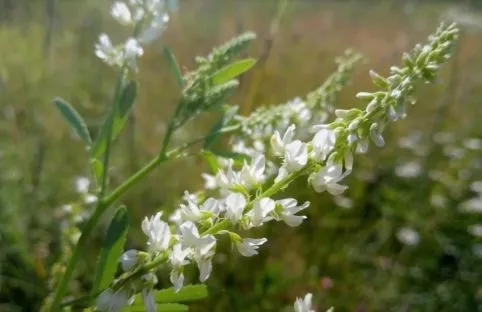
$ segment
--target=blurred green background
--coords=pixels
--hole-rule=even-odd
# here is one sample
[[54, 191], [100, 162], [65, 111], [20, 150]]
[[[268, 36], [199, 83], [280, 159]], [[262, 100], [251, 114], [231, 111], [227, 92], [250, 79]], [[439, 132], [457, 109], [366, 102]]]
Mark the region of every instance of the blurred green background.
[[[364, 54], [365, 62], [357, 66], [350, 85], [342, 93], [336, 106], [342, 108], [364, 105], [353, 97], [358, 90], [373, 90], [367, 71], [372, 68], [385, 75], [390, 65], [398, 64], [402, 53], [427, 37], [444, 17], [463, 23], [462, 34], [452, 61], [445, 66], [436, 84], [420, 87], [418, 104], [408, 111], [408, 118], [390, 127], [386, 136], [387, 145], [384, 149], [373, 148], [368, 155], [358, 157], [354, 173], [347, 182], [350, 188], [343, 197], [333, 198], [327, 194], [315, 194], [304, 182], [291, 186], [287, 193], [312, 202], [306, 223], [294, 229], [275, 223], [255, 234], [266, 235], [269, 242], [257, 257], [243, 258], [231, 252], [229, 243], [224, 243], [214, 261], [214, 273], [208, 282], [211, 292], [210, 298], [193, 306], [193, 311], [287, 311], [296, 297], [313, 291], [317, 312], [333, 306], [340, 311], [482, 311], [482, 117], [482, 13], [479, 1], [448, 1], [290, 0], [277, 25], [273, 20], [280, 2], [273, 0], [181, 0], [179, 11], [173, 15], [161, 40], [148, 49], [140, 64], [140, 97], [136, 104], [135, 113], [114, 149], [112, 183], [117, 184], [142, 165], [157, 151], [178, 91], [162, 56], [163, 46], [170, 46], [183, 67], [192, 68], [195, 55], [206, 55], [212, 47], [244, 31], [253, 30], [259, 36], [247, 54], [260, 59], [258, 65], [242, 79], [240, 88], [231, 99], [245, 115], [258, 106], [282, 103], [313, 90], [335, 69], [334, 58], [350, 47]], [[57, 95], [69, 100], [85, 118], [93, 133], [97, 130], [112, 93], [114, 72], [94, 56], [93, 47], [100, 32], [107, 32], [120, 40], [125, 36], [108, 15], [109, 1], [85, 0], [0, 0], [0, 311], [37, 311], [49, 290], [49, 273], [62, 252], [62, 205], [82, 201], [74, 186], [77, 177], [89, 175], [86, 152], [64, 124], [50, 101]], [[129, 192], [124, 201], [132, 213], [129, 247], [142, 249], [146, 240], [139, 227], [142, 218], [161, 209], [174, 210], [185, 190], [195, 191], [204, 185], [200, 175], [206, 169], [201, 158], [189, 157], [160, 168]], [[99, 242], [105, 230], [100, 226], [89, 253], [79, 267], [77, 279], [70, 289], [72, 295], [81, 295], [90, 287]], [[180, 143], [209, 129], [214, 117], [206, 116], [189, 125], [174, 140]], [[194, 270], [188, 274], [189, 281], [196, 282]], [[166, 278], [160, 286], [169, 287]]]

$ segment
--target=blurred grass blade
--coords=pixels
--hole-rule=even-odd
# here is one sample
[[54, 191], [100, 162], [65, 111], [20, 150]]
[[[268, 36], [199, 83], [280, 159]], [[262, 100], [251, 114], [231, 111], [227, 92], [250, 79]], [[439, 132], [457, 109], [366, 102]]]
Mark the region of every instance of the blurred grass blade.
[[164, 50], [164, 55], [166, 59], [168, 62], [170, 70], [174, 76], [176, 80], [176, 84], [182, 89], [184, 86], [184, 82], [182, 74], [179, 66], [175, 57], [170, 48], [166, 47]]
[[[180, 312], [189, 311], [189, 307], [185, 305], [181, 304], [173, 303], [165, 303], [163, 304], [158, 304], [157, 307], [157, 311], [160, 312]], [[123, 310], [126, 312], [143, 312], [145, 311], [145, 307], [141, 300], [141, 302], [125, 309]]]
[[227, 106], [224, 111], [222, 116], [218, 122], [213, 126], [210, 132], [207, 136], [205, 141], [204, 142], [204, 148], [206, 148], [212, 145], [218, 139], [220, 130], [227, 126], [231, 120], [235, 117], [240, 107], [236, 106]]
[[[183, 287], [179, 292], [175, 292], [174, 288], [163, 289], [156, 291], [155, 297], [157, 303], [170, 303], [185, 302], [194, 301], [206, 298], [208, 294], [207, 286], [203, 284], [198, 284], [196, 285], [188, 285]], [[135, 302], [142, 302], [141, 294], [137, 294]]]
[[247, 71], [256, 64], [256, 60], [252, 59], [243, 59], [226, 66], [222, 68], [213, 74], [211, 78], [214, 85], [217, 85], [225, 83], [239, 76]]
[[83, 119], [77, 111], [68, 103], [64, 100], [60, 98], [55, 98], [54, 103], [66, 121], [87, 146], [90, 146], [92, 143], [90, 135], [86, 125]]
[[[136, 81], [130, 80], [123, 86], [121, 94], [118, 103], [115, 104], [118, 105], [117, 109], [114, 109], [115, 115], [112, 122], [112, 141], [114, 141], [117, 137], [124, 126], [128, 118], [129, 114], [132, 109], [137, 93], [137, 86]], [[110, 115], [105, 120], [100, 131], [99, 135], [96, 140], [93, 147], [92, 152], [92, 156], [95, 158], [99, 158], [105, 152], [107, 144], [107, 138], [109, 131], [110, 121], [109, 123]]]
[[120, 206], [116, 211], [107, 231], [106, 235], [99, 258], [96, 269], [96, 273], [94, 285], [91, 293], [95, 293], [107, 287], [113, 279], [117, 269], [119, 258], [122, 254], [128, 230], [129, 222], [128, 212], [125, 206]]

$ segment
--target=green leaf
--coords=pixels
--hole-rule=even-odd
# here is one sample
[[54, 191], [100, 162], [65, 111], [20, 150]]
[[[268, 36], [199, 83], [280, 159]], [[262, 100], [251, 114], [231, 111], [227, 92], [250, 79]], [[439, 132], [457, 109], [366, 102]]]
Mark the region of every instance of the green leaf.
[[220, 167], [220, 165], [215, 154], [212, 152], [208, 150], [202, 150], [201, 152], [201, 156], [204, 158], [211, 170], [211, 172], [216, 173], [219, 171]]
[[184, 86], [184, 82], [182, 74], [179, 66], [175, 57], [172, 52], [170, 48], [166, 47], [164, 49], [164, 55], [166, 59], [168, 62], [170, 70], [174, 76], [176, 80], [176, 84], [181, 88], [185, 87]]
[[204, 148], [207, 148], [213, 144], [219, 138], [219, 134], [220, 130], [221, 130], [228, 125], [231, 120], [235, 117], [238, 111], [239, 107], [237, 106], [226, 106], [222, 116], [218, 122], [213, 126], [209, 133], [204, 142]]
[[230, 64], [222, 68], [212, 75], [211, 79], [213, 84], [216, 85], [222, 84], [231, 80], [239, 76], [250, 69], [257, 61], [253, 59], [244, 59]]
[[[208, 295], [208, 291], [206, 285], [202, 284], [198, 284], [196, 285], [189, 285], [183, 286], [179, 292], [175, 292], [174, 288], [161, 289], [155, 292], [156, 303], [173, 303], [194, 301], [206, 298]], [[137, 294], [136, 297], [135, 302], [142, 302], [141, 294]]]
[[97, 264], [94, 286], [91, 293], [95, 293], [102, 289], [106, 288], [114, 278], [117, 269], [119, 258], [122, 254], [128, 230], [129, 222], [128, 212], [125, 206], [120, 206], [116, 211], [107, 231], [106, 235]]
[[[137, 93], [137, 85], [135, 81], [130, 80], [126, 82], [122, 89], [121, 94], [117, 103], [116, 102], [113, 112], [116, 114], [113, 116], [112, 129], [112, 141], [114, 141], [117, 137], [124, 126], [132, 109]], [[102, 126], [99, 134], [95, 142], [92, 150], [92, 154], [94, 158], [99, 158], [105, 151], [107, 143], [108, 128], [110, 123], [110, 115], [108, 115], [104, 122]]]
[[90, 135], [86, 125], [83, 119], [77, 111], [68, 103], [64, 100], [60, 98], [55, 98], [54, 103], [66, 121], [72, 128], [75, 132], [84, 142], [89, 147], [92, 143]]
[[[173, 303], [167, 303], [163, 304], [158, 304], [157, 306], [158, 310], [156, 311], [161, 312], [180, 312], [189, 311], [189, 307], [185, 305], [181, 304]], [[135, 305], [124, 309], [124, 311], [135, 312], [144, 312], [145, 308], [143, 304], [138, 304], [140, 305]]]

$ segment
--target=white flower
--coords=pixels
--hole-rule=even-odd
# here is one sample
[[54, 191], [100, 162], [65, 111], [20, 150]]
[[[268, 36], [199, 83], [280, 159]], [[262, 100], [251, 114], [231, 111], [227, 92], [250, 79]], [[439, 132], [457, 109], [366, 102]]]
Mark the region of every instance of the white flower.
[[411, 228], [407, 227], [402, 227], [397, 233], [397, 237], [400, 242], [406, 245], [410, 245], [410, 246], [419, 244], [420, 238], [420, 237], [417, 231], [416, 231]]
[[148, 219], [147, 217], [144, 219], [141, 226], [143, 231], [148, 237], [148, 245], [151, 252], [157, 252], [166, 250], [169, 246], [171, 235], [169, 227], [167, 223], [161, 220], [162, 212], [159, 212], [154, 216]]
[[478, 237], [482, 237], [482, 224], [476, 224], [468, 227], [468, 232], [474, 236]]
[[255, 186], [264, 181], [265, 177], [264, 173], [265, 169], [265, 159], [264, 155], [260, 155], [253, 160], [250, 166], [245, 162], [242, 169], [240, 173], [240, 177], [242, 181], [244, 186], [248, 188]]
[[176, 292], [182, 288], [184, 282], [183, 267], [190, 262], [185, 258], [191, 253], [192, 249], [188, 248], [183, 249], [181, 244], [176, 244], [173, 248], [172, 252], [170, 253], [169, 258], [172, 268], [170, 275], [170, 280], [174, 287]]
[[313, 187], [316, 192], [322, 192], [326, 190], [332, 195], [339, 195], [343, 193], [348, 187], [343, 185], [338, 184], [347, 174], [343, 172], [342, 164], [336, 163], [328, 163], [326, 167], [322, 168], [319, 172], [311, 174], [309, 180]]
[[307, 293], [303, 299], [299, 298], [297, 298], [294, 304], [294, 311], [297, 312], [315, 312], [312, 308], [312, 295], [311, 293]]
[[195, 224], [190, 221], [186, 221], [180, 225], [181, 239], [183, 247], [190, 247], [194, 248], [196, 252], [197, 252], [201, 255], [206, 255], [215, 247], [216, 243], [216, 238], [212, 235], [208, 235], [201, 237]]
[[285, 152], [283, 165], [288, 172], [294, 172], [299, 170], [303, 168], [307, 163], [308, 159], [308, 155], [307, 148], [306, 144], [300, 141], [301, 140], [297, 140], [290, 143], [285, 146]]
[[333, 149], [336, 141], [336, 136], [334, 131], [328, 128], [323, 125], [315, 127], [315, 129], [320, 129], [315, 135], [312, 140], [313, 152], [313, 158], [318, 161], [324, 161], [326, 159]]
[[180, 207], [182, 215], [182, 219], [192, 221], [197, 221], [203, 218], [203, 215], [200, 210], [198, 206], [189, 196], [185, 196], [186, 202], [187, 200], [187, 205], [181, 204]]
[[276, 205], [272, 199], [264, 197], [258, 200], [254, 204], [253, 209], [248, 212], [247, 215], [250, 219], [250, 227], [257, 227], [261, 226], [264, 222], [273, 219], [267, 215], [274, 210]]
[[295, 125], [292, 125], [288, 127], [283, 136], [283, 138], [281, 138], [279, 132], [276, 130], [270, 140], [271, 146], [275, 155], [280, 156], [284, 154], [286, 145], [290, 143], [294, 137]]
[[126, 4], [122, 2], [116, 2], [112, 5], [111, 10], [111, 14], [114, 19], [118, 22], [123, 25], [128, 25], [133, 23], [133, 22], [130, 10]]
[[142, 56], [143, 54], [143, 49], [140, 45], [137, 39], [133, 38], [129, 38], [125, 43], [124, 48], [124, 60], [129, 67], [133, 69], [137, 69], [136, 61], [138, 57]]
[[214, 256], [214, 252], [215, 251], [211, 250], [205, 254], [201, 254], [199, 251], [194, 254], [194, 258], [197, 264], [199, 271], [199, 280], [202, 282], [206, 281], [209, 277], [212, 271], [212, 257]]
[[144, 303], [145, 309], [146, 312], [157, 312], [157, 306], [154, 294], [154, 291], [151, 289], [143, 289], [141, 295]]
[[382, 147], [386, 144], [385, 143], [383, 136], [381, 134], [381, 130], [378, 124], [375, 123], [370, 126], [370, 135], [373, 141], [377, 147]]
[[218, 174], [216, 176], [216, 182], [219, 187], [226, 190], [241, 184], [241, 180], [239, 174], [233, 171], [232, 166], [230, 163], [226, 172], [223, 171], [225, 170], [219, 170]]
[[178, 208], [173, 211], [173, 212], [169, 217], [168, 219], [169, 221], [178, 225], [179, 225], [184, 221], [182, 218], [182, 209], [180, 208]]
[[122, 289], [115, 291], [110, 288], [105, 289], [98, 297], [96, 301], [96, 308], [101, 311], [108, 312], [119, 312], [123, 310], [126, 306], [132, 303], [132, 301], [129, 297], [127, 293]]
[[416, 161], [412, 161], [401, 165], [399, 165], [395, 168], [395, 172], [397, 176], [405, 178], [414, 178], [419, 176], [422, 170], [422, 167], [420, 163]]
[[225, 198], [226, 215], [231, 221], [234, 225], [238, 222], [242, 215], [244, 209], [246, 205], [246, 198], [240, 193], [231, 193]]
[[205, 173], [203, 173], [202, 176], [205, 182], [204, 187], [206, 189], [216, 189], [217, 187], [216, 177], [212, 175]]
[[258, 254], [258, 253], [257, 249], [266, 242], [268, 242], [266, 238], [255, 239], [251, 238], [245, 238], [240, 242], [236, 242], [236, 246], [240, 254], [246, 257], [250, 257]]
[[139, 37], [139, 41], [144, 44], [149, 44], [153, 42], [158, 38], [159, 38], [162, 33], [165, 29], [166, 28], [166, 24], [169, 20], [169, 16], [166, 14], [162, 14], [164, 15], [157, 16], [153, 19], [147, 28], [143, 30]]
[[86, 194], [84, 198], [84, 203], [87, 204], [91, 204], [96, 203], [98, 199], [96, 195], [90, 194]]
[[99, 37], [99, 42], [95, 46], [95, 55], [105, 62], [110, 65], [119, 65], [122, 61], [122, 54], [117, 48], [113, 46], [107, 34], [101, 34]]
[[130, 271], [137, 263], [138, 259], [138, 251], [136, 250], [132, 249], [125, 252], [121, 255], [120, 260], [121, 266], [124, 272]]
[[82, 177], [77, 177], [77, 179], [75, 181], [76, 191], [83, 194], [88, 193], [90, 184], [90, 182], [89, 178], [80, 176]]
[[297, 199], [289, 198], [280, 200], [276, 202], [282, 206], [283, 210], [280, 214], [280, 218], [289, 226], [294, 227], [299, 226], [306, 217], [307, 216], [299, 216], [294, 214], [309, 207], [310, 203], [306, 201], [302, 206], [297, 206]]

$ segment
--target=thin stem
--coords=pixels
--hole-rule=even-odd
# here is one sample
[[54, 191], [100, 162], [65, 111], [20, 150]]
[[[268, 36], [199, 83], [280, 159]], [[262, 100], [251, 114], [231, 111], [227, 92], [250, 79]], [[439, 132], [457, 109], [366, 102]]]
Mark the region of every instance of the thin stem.
[[76, 246], [73, 251], [71, 258], [61, 279], [56, 289], [55, 295], [53, 300], [48, 310], [52, 312], [58, 311], [58, 307], [67, 289], [68, 284], [72, 277], [77, 263], [89, 241], [90, 234], [99, 221], [102, 215], [108, 207], [101, 202], [100, 201], [94, 213], [88, 221], [84, 228], [82, 229], [82, 233]]
[[173, 157], [176, 157], [184, 151], [194, 145], [204, 141], [205, 140], [216, 135], [230, 133], [240, 129], [241, 125], [240, 124], [224, 128], [217, 132], [194, 140], [187, 143], [166, 153], [161, 151], [158, 155], [142, 168], [137, 172], [130, 177], [123, 183], [113, 191], [109, 195], [104, 198], [104, 202], [106, 205], [110, 205], [119, 198], [130, 188], [157, 167], [157, 166]]
[[112, 142], [113, 126], [114, 119], [118, 109], [124, 77], [125, 69], [126, 68], [122, 67], [117, 77], [117, 79], [113, 101], [112, 107], [107, 120], [108, 124], [107, 131], [106, 146], [104, 155], [103, 160], [103, 169], [101, 181], [101, 188], [99, 196], [101, 198], [103, 197], [107, 189], [110, 154], [111, 146]]

